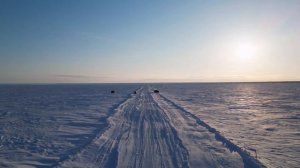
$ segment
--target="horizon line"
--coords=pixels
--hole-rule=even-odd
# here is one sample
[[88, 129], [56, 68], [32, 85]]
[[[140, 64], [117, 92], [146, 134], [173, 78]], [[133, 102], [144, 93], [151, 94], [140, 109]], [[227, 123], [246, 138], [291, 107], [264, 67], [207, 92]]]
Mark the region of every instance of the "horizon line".
[[210, 84], [219, 83], [296, 83], [300, 82], [300, 80], [286, 80], [282, 81], [210, 81], [194, 82], [196, 81], [190, 82], [179, 81], [165, 82], [52, 82], [46, 83], [48, 82], [38, 82], [32, 83], [28, 82], [24, 83], [0, 83], [0, 85], [50, 85], [69, 84], [169, 84], [188, 83], [212, 83]]

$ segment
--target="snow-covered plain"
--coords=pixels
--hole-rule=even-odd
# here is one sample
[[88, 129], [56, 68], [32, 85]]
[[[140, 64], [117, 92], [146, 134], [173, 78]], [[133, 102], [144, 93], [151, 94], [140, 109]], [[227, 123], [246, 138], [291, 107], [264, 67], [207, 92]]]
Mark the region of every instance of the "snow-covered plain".
[[[101, 85], [0, 85], [0, 167], [53, 167], [57, 165], [75, 154], [87, 145], [99, 134], [107, 127], [106, 118], [113, 113], [114, 110], [119, 104], [128, 99], [132, 92], [140, 86], [136, 85], [115, 85], [106, 85]], [[110, 94], [111, 89], [116, 90], [116, 94]]]
[[[299, 163], [299, 131], [300, 85], [296, 83], [262, 83], [260, 84], [117, 84], [79, 85], [0, 85], [0, 167], [266, 167], [297, 167]], [[160, 89], [160, 94], [152, 93], [154, 89]], [[114, 95], [109, 92], [115, 90]]]
[[300, 83], [232, 83], [204, 84], [163, 84], [155, 85], [155, 87], [161, 90], [161, 94], [175, 102], [179, 106], [188, 111], [207, 123], [211, 127], [216, 129], [224, 136], [238, 146], [248, 151], [254, 157], [257, 155], [258, 160], [268, 167], [300, 167]]

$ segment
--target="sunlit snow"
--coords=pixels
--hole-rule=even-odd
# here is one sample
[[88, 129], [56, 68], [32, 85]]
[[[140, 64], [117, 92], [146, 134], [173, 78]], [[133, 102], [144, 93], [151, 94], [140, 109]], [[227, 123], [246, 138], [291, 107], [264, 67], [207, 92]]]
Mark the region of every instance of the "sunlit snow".
[[[48, 85], [0, 85], [0, 167], [164, 167], [296, 167], [300, 164], [298, 160], [300, 153], [299, 117], [300, 105], [300, 83], [259, 83], [201, 84], [124, 84]], [[160, 93], [153, 93], [156, 88]]]

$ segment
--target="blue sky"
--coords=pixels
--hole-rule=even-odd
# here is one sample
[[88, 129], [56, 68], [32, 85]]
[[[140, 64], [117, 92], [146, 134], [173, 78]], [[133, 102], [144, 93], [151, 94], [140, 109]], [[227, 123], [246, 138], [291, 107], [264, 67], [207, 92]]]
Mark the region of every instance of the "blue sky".
[[203, 1], [199, 0], [191, 1], [146, 1], [142, 0], [132, 1], [46, 0], [0, 0], [0, 83], [62, 83], [126, 82], [205, 82], [228, 81], [267, 81], [300, 80], [300, 47], [300, 1], [263, 0], [259, 1]]

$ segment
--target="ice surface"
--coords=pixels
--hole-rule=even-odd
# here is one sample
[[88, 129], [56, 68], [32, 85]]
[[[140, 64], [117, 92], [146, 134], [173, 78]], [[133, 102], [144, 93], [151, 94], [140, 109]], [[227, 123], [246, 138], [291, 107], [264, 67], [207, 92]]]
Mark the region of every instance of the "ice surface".
[[[71, 85], [0, 85], [0, 167], [265, 167], [296, 167], [300, 164], [298, 160], [300, 145], [299, 117], [300, 105], [300, 83], [279, 83], [239, 84], [117, 84]], [[154, 89], [159, 89], [159, 94], [152, 93]], [[115, 90], [115, 94], [111, 94], [111, 90]]]
[[227, 84], [165, 84], [155, 85], [156, 88], [160, 89], [161, 94], [172, 100], [177, 104], [198, 117], [217, 130], [223, 135], [235, 144], [251, 153], [254, 158], [257, 155], [258, 160], [268, 167], [298, 167], [300, 164], [299, 157], [300, 159], [300, 83], [231, 83]]
[[[42, 166], [51, 167], [75, 154], [89, 143], [99, 133], [107, 126], [106, 117], [122, 102], [126, 100], [137, 87], [137, 85], [0, 85], [0, 167], [35, 167]], [[114, 89], [118, 92], [115, 94], [110, 94], [110, 89]]]
[[109, 118], [109, 128], [100, 136], [94, 139], [92, 143], [71, 159], [61, 164], [62, 167], [74, 167], [78, 166], [83, 167], [146, 167], [144, 168], [153, 167], [243, 167], [244, 165], [241, 157], [237, 153], [233, 153], [216, 140], [213, 134], [196, 122], [194, 118], [186, 116], [184, 112], [154, 94], [149, 87], [142, 87], [135, 95], [126, 101], [117, 108], [115, 114]]

